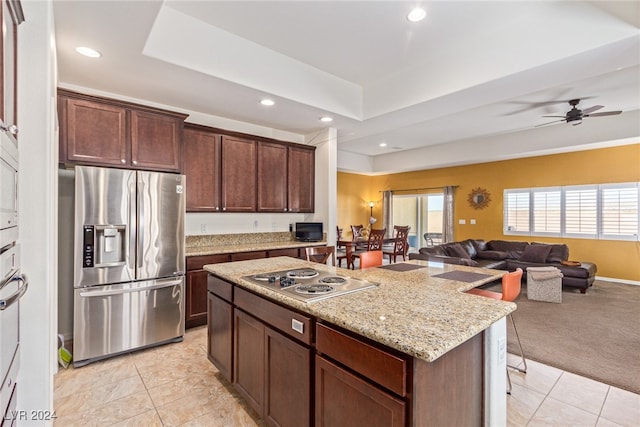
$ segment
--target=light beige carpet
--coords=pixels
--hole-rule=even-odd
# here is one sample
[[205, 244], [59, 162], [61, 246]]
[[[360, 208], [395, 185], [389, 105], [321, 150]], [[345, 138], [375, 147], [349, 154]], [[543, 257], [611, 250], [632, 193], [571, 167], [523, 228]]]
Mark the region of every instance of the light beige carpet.
[[[622, 284], [597, 280], [585, 295], [566, 287], [563, 292], [563, 302], [559, 304], [528, 300], [526, 293], [526, 284], [517, 302], [518, 308], [513, 314], [524, 350], [525, 357], [570, 372], [594, 379], [601, 382], [640, 394], [640, 286]], [[507, 321], [508, 351], [514, 354], [519, 354], [515, 337], [510, 321]]]

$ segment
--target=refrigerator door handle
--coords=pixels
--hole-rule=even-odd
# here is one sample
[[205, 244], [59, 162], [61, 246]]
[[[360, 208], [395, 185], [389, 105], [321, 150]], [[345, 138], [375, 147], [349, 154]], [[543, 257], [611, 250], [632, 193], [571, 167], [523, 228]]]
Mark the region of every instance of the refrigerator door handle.
[[136, 244], [137, 227], [136, 220], [136, 182], [129, 182], [129, 196], [130, 200], [129, 207], [129, 231], [128, 229], [129, 246], [128, 267], [131, 269], [135, 269], [135, 264]]
[[147, 286], [140, 287], [126, 288], [103, 290], [91, 290], [80, 292], [80, 297], [97, 297], [113, 295], [119, 295], [127, 293], [141, 292], [145, 291], [154, 290], [181, 285], [183, 278], [177, 278], [179, 279], [158, 280], [154, 281], [155, 284]]
[[138, 227], [137, 234], [138, 238], [137, 249], [137, 254], [136, 256], [138, 269], [143, 267], [144, 240], [145, 226], [144, 228], [145, 220], [144, 199], [145, 184], [144, 180], [138, 179], [137, 185], [138, 185], [137, 199], [138, 213]]
[[5, 299], [0, 299], [0, 310], [4, 310], [8, 308], [16, 302], [23, 296], [26, 291], [28, 287], [28, 280], [25, 274], [20, 274], [14, 276], [6, 281], [0, 288], [11, 282], [16, 281], [21, 281], [22, 285], [18, 289], [18, 290], [11, 295]]

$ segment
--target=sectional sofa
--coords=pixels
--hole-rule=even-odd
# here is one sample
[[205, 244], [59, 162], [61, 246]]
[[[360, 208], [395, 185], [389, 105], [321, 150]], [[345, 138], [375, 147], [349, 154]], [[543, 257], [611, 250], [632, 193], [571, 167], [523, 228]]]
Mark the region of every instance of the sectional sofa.
[[495, 240], [468, 239], [463, 241], [446, 243], [432, 247], [421, 248], [417, 254], [409, 254], [409, 258], [443, 262], [446, 263], [512, 271], [520, 267], [525, 271], [529, 267], [554, 266], [561, 270], [563, 275], [562, 282], [563, 286], [578, 288], [582, 294], [593, 284], [597, 268], [595, 264], [590, 262], [568, 262], [569, 250], [567, 244], [549, 244], [530, 242]]

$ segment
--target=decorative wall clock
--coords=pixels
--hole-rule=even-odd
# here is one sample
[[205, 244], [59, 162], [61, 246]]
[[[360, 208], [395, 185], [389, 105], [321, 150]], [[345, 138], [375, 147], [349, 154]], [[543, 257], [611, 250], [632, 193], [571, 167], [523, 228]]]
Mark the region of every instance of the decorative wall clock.
[[467, 200], [470, 206], [476, 209], [483, 209], [488, 206], [488, 205], [491, 200], [490, 193], [486, 189], [478, 187], [472, 190], [469, 194]]

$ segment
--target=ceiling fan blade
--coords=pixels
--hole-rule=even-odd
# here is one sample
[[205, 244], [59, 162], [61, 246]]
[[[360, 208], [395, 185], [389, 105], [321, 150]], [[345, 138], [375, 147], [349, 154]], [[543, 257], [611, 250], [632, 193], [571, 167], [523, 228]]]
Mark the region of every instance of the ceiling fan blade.
[[604, 106], [600, 105], [596, 105], [591, 107], [582, 110], [583, 117], [585, 115], [587, 115], [602, 108], [604, 108]]
[[541, 124], [533, 126], [536, 127], [540, 127], [552, 124], [557, 123], [564, 121], [566, 121], [566, 119], [562, 118], [564, 119], [554, 121]]
[[566, 116], [562, 115], [545, 115], [540, 117], [556, 118], [566, 118]]
[[595, 113], [583, 115], [583, 117], [595, 117], [602, 116], [617, 115], [622, 113], [622, 111], [607, 111], [609, 112], [605, 112]]

